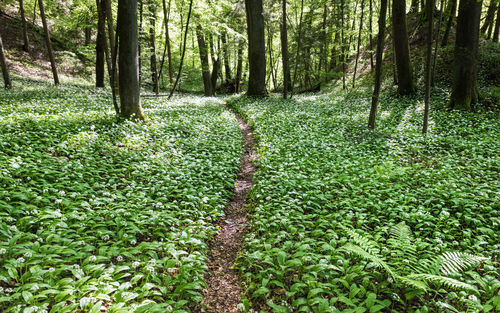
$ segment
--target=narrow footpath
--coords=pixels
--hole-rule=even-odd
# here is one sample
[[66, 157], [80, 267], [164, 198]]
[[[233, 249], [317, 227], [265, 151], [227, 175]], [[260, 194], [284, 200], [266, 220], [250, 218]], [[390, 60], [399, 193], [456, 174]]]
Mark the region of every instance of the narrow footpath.
[[242, 241], [243, 237], [246, 233], [247, 214], [246, 209], [247, 199], [252, 187], [253, 176], [256, 170], [255, 160], [256, 158], [256, 153], [254, 149], [255, 140], [253, 136], [251, 128], [245, 123], [241, 117], [233, 112], [238, 121], [243, 137], [243, 151], [239, 171], [235, 185], [235, 194], [225, 208], [226, 218], [219, 222], [220, 229], [210, 246], [211, 249], [208, 262], [209, 272], [204, 279], [209, 286], [203, 292], [204, 298], [200, 312], [219, 313], [234, 313], [238, 312], [237, 306], [240, 302], [241, 297], [240, 282], [240, 278], [236, 270], [232, 269], [235, 261], [242, 248]]

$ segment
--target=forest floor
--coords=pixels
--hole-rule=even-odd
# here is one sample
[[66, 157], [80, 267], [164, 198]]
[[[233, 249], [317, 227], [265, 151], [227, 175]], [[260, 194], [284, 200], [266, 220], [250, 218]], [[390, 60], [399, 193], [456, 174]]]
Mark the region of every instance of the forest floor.
[[248, 196], [251, 190], [253, 183], [253, 176], [256, 170], [256, 165], [257, 155], [254, 147], [255, 143], [255, 139], [252, 134], [252, 130], [246, 122], [237, 114], [235, 114], [243, 136], [243, 153], [241, 159], [240, 167], [235, 186], [235, 192], [232, 198], [225, 208], [226, 217], [218, 223], [221, 228], [210, 245], [210, 249], [208, 265], [210, 272], [204, 277], [208, 286], [203, 292], [204, 297], [201, 312], [220, 312], [235, 313], [239, 312], [238, 306], [241, 301], [241, 281], [238, 271], [234, 268], [236, 259], [241, 252], [242, 248], [242, 241], [247, 232], [247, 210]]

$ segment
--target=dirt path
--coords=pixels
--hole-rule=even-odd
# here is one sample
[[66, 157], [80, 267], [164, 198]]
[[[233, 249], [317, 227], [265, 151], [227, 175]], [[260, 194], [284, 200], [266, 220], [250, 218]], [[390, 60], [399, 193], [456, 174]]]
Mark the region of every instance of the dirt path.
[[239, 124], [243, 137], [244, 150], [241, 159], [240, 167], [235, 186], [235, 194], [225, 208], [226, 218], [219, 223], [221, 229], [214, 239], [210, 246], [211, 250], [208, 263], [209, 271], [205, 278], [208, 285], [207, 289], [203, 290], [204, 299], [202, 303], [203, 308], [198, 312], [223, 313], [234, 313], [239, 312], [237, 306], [240, 302], [241, 295], [239, 274], [233, 268], [236, 259], [242, 248], [242, 239], [246, 232], [246, 207], [248, 195], [252, 187], [253, 176], [256, 170], [256, 166], [254, 162], [256, 155], [254, 148], [255, 139], [253, 137], [251, 128], [246, 124], [238, 114], [235, 114]]

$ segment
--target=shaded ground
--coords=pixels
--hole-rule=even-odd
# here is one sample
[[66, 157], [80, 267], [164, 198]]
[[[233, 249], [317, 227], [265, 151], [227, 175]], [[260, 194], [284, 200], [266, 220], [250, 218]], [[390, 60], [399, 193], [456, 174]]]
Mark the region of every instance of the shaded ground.
[[235, 114], [244, 138], [244, 151], [241, 158], [240, 168], [235, 185], [235, 194], [225, 208], [226, 218], [219, 223], [220, 229], [210, 246], [211, 250], [208, 263], [209, 271], [205, 278], [208, 286], [203, 292], [204, 298], [200, 312], [238, 312], [237, 306], [240, 302], [241, 297], [240, 280], [238, 273], [233, 267], [237, 257], [241, 250], [241, 246], [243, 237], [246, 233], [247, 214], [246, 207], [248, 195], [252, 187], [253, 176], [256, 170], [256, 166], [254, 162], [256, 158], [256, 153], [254, 149], [255, 140], [252, 134], [251, 128], [242, 119], [238, 114]]

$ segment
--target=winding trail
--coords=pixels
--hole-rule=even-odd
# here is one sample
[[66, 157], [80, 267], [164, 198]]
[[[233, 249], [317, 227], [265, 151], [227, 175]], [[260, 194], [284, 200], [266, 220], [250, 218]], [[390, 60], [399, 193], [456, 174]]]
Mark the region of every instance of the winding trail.
[[225, 210], [226, 218], [219, 222], [220, 230], [211, 243], [208, 263], [209, 271], [205, 278], [208, 287], [203, 290], [204, 299], [202, 303], [202, 307], [199, 312], [220, 313], [234, 313], [239, 312], [237, 306], [240, 302], [241, 297], [240, 282], [240, 278], [237, 272], [233, 267], [237, 257], [242, 248], [242, 240], [246, 232], [247, 215], [246, 206], [249, 193], [251, 191], [253, 178], [256, 168], [255, 162], [257, 155], [254, 149], [255, 139], [250, 128], [239, 115], [233, 112], [238, 121], [243, 137], [243, 151], [239, 171], [235, 185], [235, 193], [233, 197], [226, 206]]

